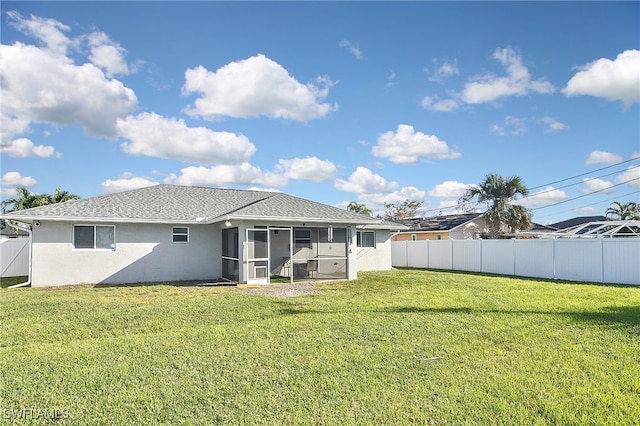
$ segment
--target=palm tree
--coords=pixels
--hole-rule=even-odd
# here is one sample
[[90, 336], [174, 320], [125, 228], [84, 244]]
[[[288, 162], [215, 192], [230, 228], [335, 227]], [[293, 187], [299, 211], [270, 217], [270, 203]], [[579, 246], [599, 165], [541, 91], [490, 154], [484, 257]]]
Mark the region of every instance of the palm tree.
[[[27, 209], [46, 205], [51, 203], [51, 196], [47, 194], [38, 194], [32, 193], [24, 187], [19, 187], [16, 189], [17, 193], [17, 197], [12, 199], [3, 200], [1, 204], [2, 210], [4, 212], [8, 212]], [[14, 206], [9, 209], [6, 208], [10, 206]]]
[[372, 214], [371, 210], [367, 208], [365, 204], [358, 203], [358, 202], [353, 201], [348, 204], [347, 209], [354, 212], [371, 216]]
[[[4, 200], [0, 203], [0, 207], [3, 213], [27, 209], [57, 203], [65, 202], [71, 200], [79, 199], [79, 196], [72, 194], [67, 191], [63, 191], [58, 188], [56, 188], [54, 195], [46, 194], [37, 194], [30, 192], [26, 187], [19, 187], [16, 189], [17, 197], [10, 199]], [[5, 219], [0, 222], [0, 228], [4, 229], [7, 225]]]
[[630, 202], [623, 204], [615, 200], [611, 205], [606, 211], [605, 215], [609, 218], [611, 215], [611, 220], [640, 220], [640, 206], [635, 202]]
[[56, 188], [55, 192], [51, 198], [51, 203], [58, 203], [79, 199], [79, 196], [72, 194], [67, 191], [63, 191], [59, 188]]
[[514, 176], [506, 178], [494, 173], [486, 176], [483, 182], [478, 185], [470, 186], [460, 199], [460, 203], [467, 203], [474, 199], [478, 202], [487, 204], [487, 210], [485, 214], [485, 220], [489, 229], [490, 238], [496, 238], [505, 230], [512, 232], [519, 230], [523, 230], [530, 229], [532, 225], [531, 218], [531, 212], [523, 206], [513, 205], [510, 203], [515, 200], [516, 196], [527, 196], [529, 192], [519, 176]]

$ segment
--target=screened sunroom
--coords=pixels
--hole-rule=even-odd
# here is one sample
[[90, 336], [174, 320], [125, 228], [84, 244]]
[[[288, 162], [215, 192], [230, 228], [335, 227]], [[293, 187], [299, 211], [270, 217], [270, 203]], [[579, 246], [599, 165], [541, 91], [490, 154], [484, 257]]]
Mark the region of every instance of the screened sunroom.
[[289, 226], [265, 226], [243, 227], [227, 227], [222, 230], [222, 266], [223, 277], [235, 282], [250, 284], [268, 284], [272, 282], [289, 282], [315, 280], [349, 279], [349, 248], [353, 228], [346, 226], [303, 227]]

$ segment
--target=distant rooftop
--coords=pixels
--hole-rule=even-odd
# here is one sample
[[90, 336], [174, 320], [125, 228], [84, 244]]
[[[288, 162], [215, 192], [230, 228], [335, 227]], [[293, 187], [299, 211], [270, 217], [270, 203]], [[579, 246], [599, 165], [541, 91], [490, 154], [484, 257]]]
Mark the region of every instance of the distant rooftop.
[[401, 220], [397, 221], [410, 228], [411, 231], [448, 231], [473, 220], [482, 215], [482, 213], [466, 213], [464, 214], [441, 215], [429, 217], [423, 217]]

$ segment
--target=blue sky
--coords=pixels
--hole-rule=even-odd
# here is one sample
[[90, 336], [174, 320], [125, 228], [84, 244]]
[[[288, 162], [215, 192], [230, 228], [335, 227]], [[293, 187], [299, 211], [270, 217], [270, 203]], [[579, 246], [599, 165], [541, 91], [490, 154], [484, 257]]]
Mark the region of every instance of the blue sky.
[[1, 166], [2, 198], [13, 197], [16, 187], [25, 186], [35, 193], [52, 193], [57, 186], [83, 198], [161, 183], [279, 191], [344, 208], [351, 200], [363, 203], [376, 213], [384, 212], [384, 203], [397, 203], [407, 199], [423, 201], [422, 215], [458, 213], [457, 200], [468, 186], [479, 183], [489, 173], [521, 177], [532, 195], [518, 202], [532, 209], [534, 222], [549, 223], [577, 216], [603, 214], [612, 201], [640, 201], [640, 2], [15, 2], [1, 2], [2, 139]]

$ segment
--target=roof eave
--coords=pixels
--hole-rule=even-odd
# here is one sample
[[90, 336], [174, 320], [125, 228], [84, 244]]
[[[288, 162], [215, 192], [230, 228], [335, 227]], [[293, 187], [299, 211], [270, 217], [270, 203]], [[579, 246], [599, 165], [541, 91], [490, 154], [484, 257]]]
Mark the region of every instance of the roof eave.
[[200, 218], [192, 219], [171, 219], [163, 218], [159, 219], [137, 218], [124, 218], [102, 217], [90, 217], [68, 216], [20, 216], [0, 215], [0, 219], [11, 220], [27, 223], [32, 223], [37, 221], [64, 222], [101, 223], [133, 223], [142, 224], [146, 223], [151, 224], [201, 224], [205, 223]]

